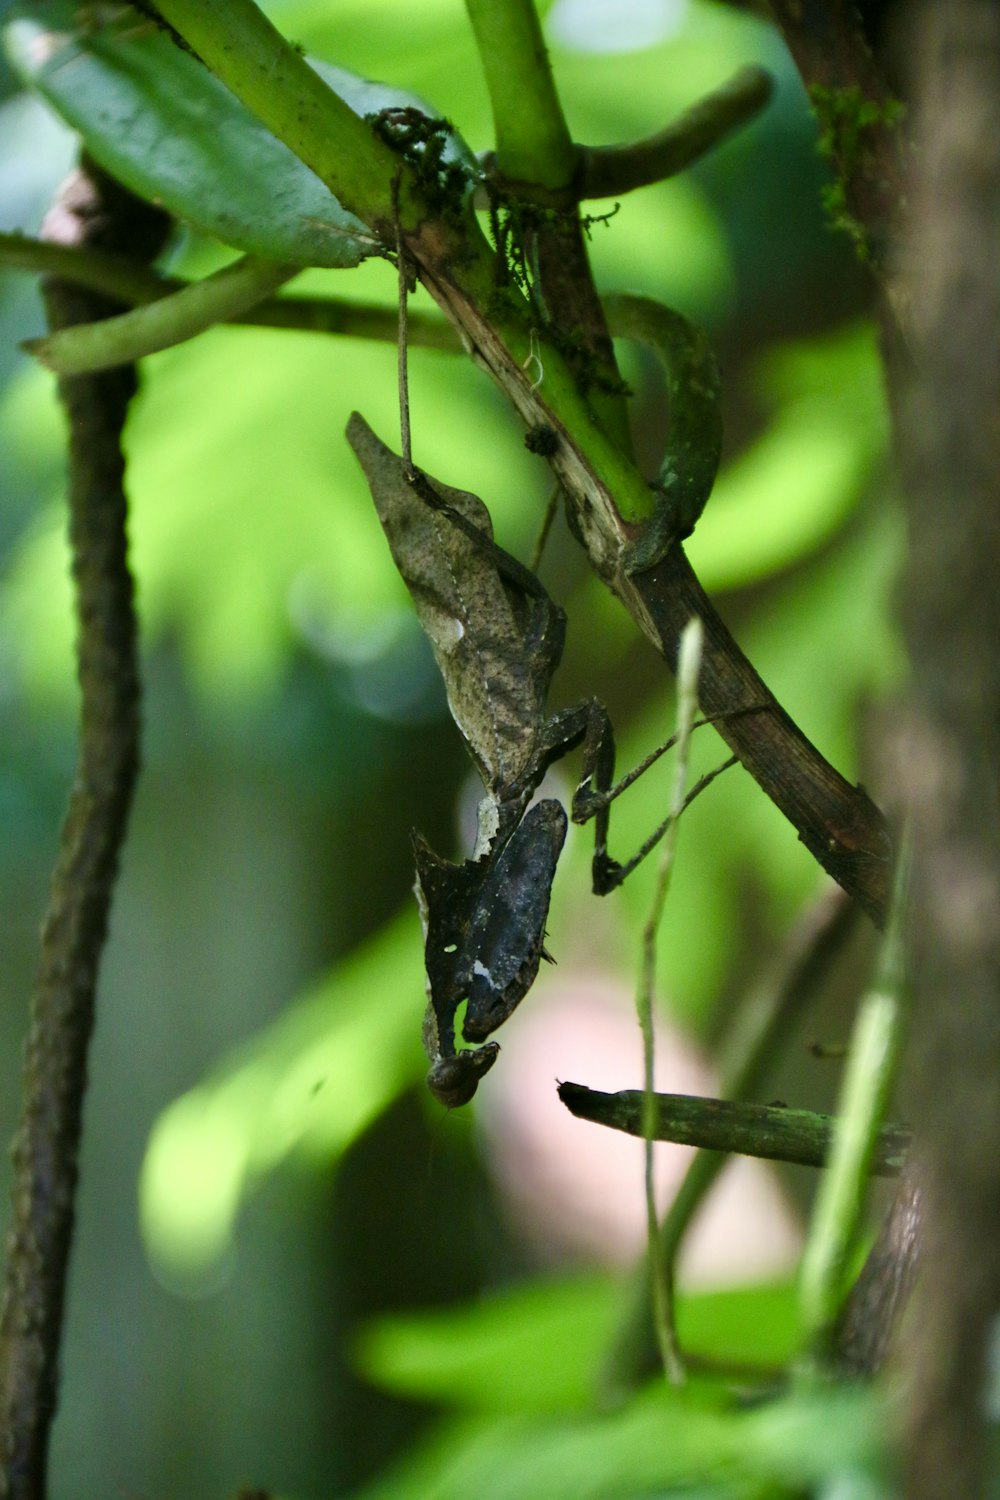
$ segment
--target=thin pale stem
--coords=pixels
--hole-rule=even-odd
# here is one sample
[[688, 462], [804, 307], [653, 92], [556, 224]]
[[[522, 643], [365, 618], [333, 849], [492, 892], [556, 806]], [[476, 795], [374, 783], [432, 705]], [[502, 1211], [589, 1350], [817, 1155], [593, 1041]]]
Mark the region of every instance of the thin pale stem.
[[655, 1047], [653, 1011], [657, 958], [657, 940], [673, 869], [678, 819], [684, 805], [692, 730], [697, 711], [697, 691], [702, 639], [700, 621], [691, 621], [682, 638], [678, 671], [678, 706], [677, 755], [669, 815], [655, 887], [642, 942], [642, 962], [636, 1004], [643, 1045], [643, 1088], [642, 1131], [644, 1139], [644, 1175], [649, 1261], [655, 1329], [666, 1376], [675, 1385], [684, 1379], [684, 1366], [677, 1338], [674, 1310], [673, 1267], [663, 1253], [655, 1191], [654, 1146], [656, 1125], [655, 1080]]
[[[763, 1087], [806, 1005], [814, 996], [861, 914], [841, 889], [831, 885], [795, 925], [767, 973], [740, 1006], [720, 1054], [721, 1093], [733, 1101], [749, 1101]], [[649, 1276], [646, 1267], [636, 1282], [601, 1379], [605, 1393], [616, 1398], [646, 1376], [653, 1362]], [[664, 1257], [673, 1265], [687, 1230], [727, 1160], [722, 1152], [701, 1150], [695, 1156], [664, 1219], [661, 1231]]]
[[863, 999], [856, 1019], [842, 1084], [828, 1171], [820, 1185], [801, 1266], [800, 1297], [804, 1324], [814, 1357], [822, 1362], [833, 1349], [837, 1325], [847, 1289], [846, 1278], [849, 1261], [856, 1246], [868, 1183], [900, 1051], [900, 1006], [903, 983], [903, 949], [902, 928], [907, 858], [904, 850], [899, 861], [891, 919], [883, 942], [875, 983]]

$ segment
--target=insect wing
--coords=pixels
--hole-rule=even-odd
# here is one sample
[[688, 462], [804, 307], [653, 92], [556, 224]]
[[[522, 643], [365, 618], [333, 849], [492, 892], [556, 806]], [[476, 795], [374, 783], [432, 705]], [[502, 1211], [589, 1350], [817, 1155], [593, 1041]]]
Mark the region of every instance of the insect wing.
[[416, 867], [416, 892], [425, 938], [425, 964], [429, 1002], [424, 1024], [424, 1046], [430, 1058], [449, 1057], [455, 1052], [454, 1019], [457, 1006], [465, 996], [469, 932], [486, 872], [486, 863], [470, 861], [457, 865], [443, 859], [429, 847], [419, 834], [413, 834], [413, 844]]
[[489, 789], [515, 784], [530, 763], [551, 668], [540, 679], [535, 658], [535, 633], [516, 612], [499, 566], [517, 567], [493, 542], [489, 512], [478, 496], [431, 481], [424, 475], [408, 476], [404, 462], [385, 445], [357, 412], [347, 425], [347, 437], [363, 469], [397, 567], [411, 595], [445, 683], [450, 711]]
[[567, 829], [567, 816], [559, 801], [549, 799], [533, 805], [491, 866], [483, 884], [469, 930], [468, 948], [471, 964], [468, 976], [468, 999], [463, 1035], [470, 1042], [481, 1042], [508, 1018], [534, 982], [542, 955], [552, 882]]

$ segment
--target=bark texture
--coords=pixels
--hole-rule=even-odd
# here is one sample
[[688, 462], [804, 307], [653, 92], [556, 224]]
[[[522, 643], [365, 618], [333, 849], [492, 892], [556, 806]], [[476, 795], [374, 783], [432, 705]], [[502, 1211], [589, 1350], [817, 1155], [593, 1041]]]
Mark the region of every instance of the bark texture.
[[909, 947], [913, 1009], [906, 1113], [918, 1129], [917, 1158], [925, 1203], [921, 1266], [901, 1350], [909, 1387], [904, 1430], [905, 1485], [909, 1500], [942, 1500], [983, 1494], [985, 1450], [984, 1389], [988, 1343], [1000, 1279], [1000, 645], [1000, 169], [1000, 8], [990, 0], [954, 0], [948, 5], [925, 4], [906, 13], [915, 69], [916, 140], [901, 279], [913, 310], [913, 364], [902, 391], [899, 440], [911, 543], [900, 603], [913, 674], [909, 719], [898, 750], [898, 776], [914, 826]]

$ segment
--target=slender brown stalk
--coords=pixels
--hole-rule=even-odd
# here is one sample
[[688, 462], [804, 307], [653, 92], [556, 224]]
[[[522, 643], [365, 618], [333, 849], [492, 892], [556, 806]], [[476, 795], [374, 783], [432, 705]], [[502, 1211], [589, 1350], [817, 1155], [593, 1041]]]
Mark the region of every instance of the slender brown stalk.
[[[106, 373], [63, 379], [58, 387], [69, 425], [69, 528], [78, 622], [77, 658], [81, 695], [80, 750], [41, 936], [41, 961], [32, 1000], [24, 1067], [24, 1106], [14, 1150], [13, 1214], [8, 1241], [0, 1342], [0, 1488], [15, 1500], [42, 1500], [45, 1494], [48, 1441], [57, 1398], [59, 1348], [72, 1235], [83, 1102], [99, 962], [107, 931], [109, 908], [139, 760], [139, 687], [133, 590], [126, 554], [126, 509], [121, 433], [137, 380], [131, 366]], [[67, 183], [45, 225], [52, 240], [150, 254], [160, 245], [165, 218], [98, 177], [81, 171]], [[121, 306], [66, 283], [50, 282], [43, 288], [51, 328], [64, 327], [119, 312]]]

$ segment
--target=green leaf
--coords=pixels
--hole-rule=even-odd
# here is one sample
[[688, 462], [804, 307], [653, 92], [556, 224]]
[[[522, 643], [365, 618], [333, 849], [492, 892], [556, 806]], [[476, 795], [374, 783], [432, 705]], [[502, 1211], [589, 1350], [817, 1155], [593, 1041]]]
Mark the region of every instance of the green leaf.
[[[146, 18], [126, 7], [115, 7], [111, 18], [74, 0], [34, 0], [13, 6], [6, 27], [6, 45], [14, 68], [83, 138], [96, 161], [140, 196], [160, 203], [177, 218], [225, 243], [273, 261], [325, 267], [351, 267], [381, 248], [364, 223], [344, 209], [323, 183], [257, 120], [196, 58], [178, 47]], [[315, 61], [310, 64], [359, 115], [391, 107], [410, 107], [432, 116], [434, 111], [415, 94], [360, 79], [340, 68]], [[457, 136], [451, 136], [444, 155], [465, 165], [471, 177], [477, 172], [473, 156]]]
[[559, 1282], [531, 1283], [472, 1304], [435, 1312], [386, 1317], [368, 1326], [359, 1343], [356, 1363], [371, 1382], [415, 1399], [430, 1399], [489, 1412], [585, 1410], [591, 1403], [603, 1355], [611, 1335], [620, 1298], [618, 1279], [598, 1276]]
[[801, 1329], [796, 1288], [793, 1283], [784, 1282], [777, 1284], [756, 1285], [678, 1297], [677, 1326], [682, 1348], [690, 1353], [720, 1362], [784, 1365], [798, 1353]]
[[[683, 1393], [659, 1391], [641, 1398], [626, 1411], [606, 1416], [551, 1421], [518, 1417], [452, 1425], [415, 1460], [411, 1457], [391, 1476], [364, 1493], [364, 1500], [400, 1500], [412, 1496], [425, 1500], [523, 1500], [622, 1500], [659, 1494], [669, 1484], [672, 1494], [685, 1494], [673, 1488], [709, 1474], [718, 1479], [724, 1466], [716, 1456], [725, 1420], [716, 1412], [702, 1410]], [[717, 1493], [731, 1496], [756, 1494], [760, 1491], [725, 1487]], [[561, 1349], [562, 1358], [572, 1360], [573, 1349]]]
[[[417, 1399], [444, 1401], [453, 1406], [501, 1413], [584, 1410], [592, 1405], [603, 1361], [620, 1311], [622, 1291], [620, 1277], [598, 1276], [526, 1285], [502, 1291], [476, 1303], [438, 1311], [383, 1318], [367, 1327], [360, 1341], [356, 1360], [367, 1378], [388, 1390]], [[783, 1284], [681, 1296], [678, 1305], [678, 1324], [684, 1349], [720, 1362], [781, 1364], [797, 1351], [799, 1330], [794, 1287]]]
[[[794, 1500], [808, 1483], [811, 1493], [836, 1493], [852, 1500], [886, 1500], [891, 1490], [880, 1481], [882, 1436], [887, 1426], [882, 1403], [870, 1388], [798, 1391], [749, 1411], [725, 1405], [693, 1384], [674, 1390], [658, 1381], [639, 1394], [626, 1409], [612, 1414], [554, 1418], [511, 1416], [453, 1419], [357, 1500], [488, 1500], [629, 1500], [669, 1494], [673, 1500]], [[495, 1393], [501, 1408], [505, 1387], [502, 1380]], [[574, 1350], [562, 1347], [563, 1359], [572, 1359]]]

